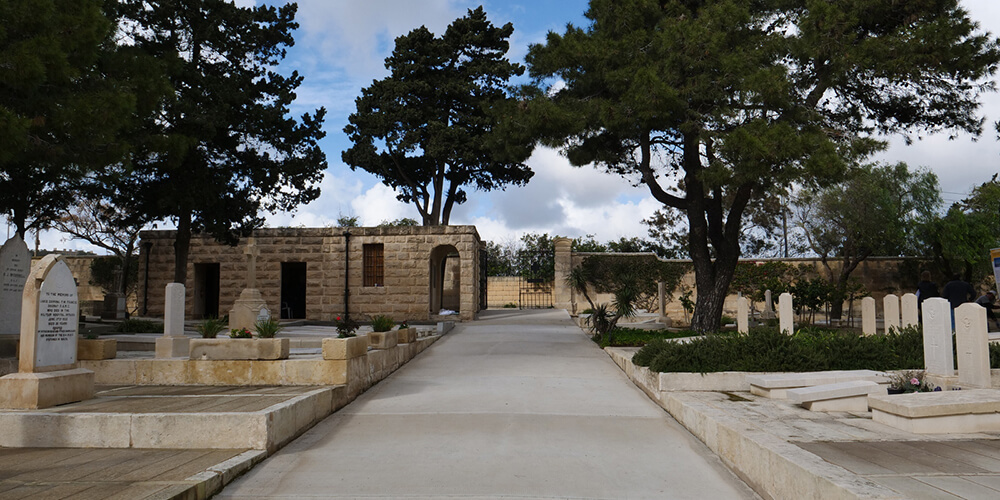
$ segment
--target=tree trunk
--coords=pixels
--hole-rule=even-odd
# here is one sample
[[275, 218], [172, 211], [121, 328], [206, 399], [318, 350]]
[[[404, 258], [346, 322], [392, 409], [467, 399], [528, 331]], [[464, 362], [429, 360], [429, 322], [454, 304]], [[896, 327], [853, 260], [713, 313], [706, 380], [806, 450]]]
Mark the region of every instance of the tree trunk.
[[174, 283], [186, 284], [186, 276], [187, 266], [191, 236], [191, 223], [192, 215], [189, 210], [185, 210], [178, 218], [178, 222], [177, 235], [174, 243], [175, 255], [175, 260]]

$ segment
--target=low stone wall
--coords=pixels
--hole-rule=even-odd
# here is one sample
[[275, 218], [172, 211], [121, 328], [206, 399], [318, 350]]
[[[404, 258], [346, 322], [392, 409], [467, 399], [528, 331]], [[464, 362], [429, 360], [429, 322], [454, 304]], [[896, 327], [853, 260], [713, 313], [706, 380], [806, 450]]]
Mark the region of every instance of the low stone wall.
[[508, 304], [518, 304], [521, 277], [493, 276], [489, 276], [487, 282], [487, 302], [489, 308], [502, 308]]

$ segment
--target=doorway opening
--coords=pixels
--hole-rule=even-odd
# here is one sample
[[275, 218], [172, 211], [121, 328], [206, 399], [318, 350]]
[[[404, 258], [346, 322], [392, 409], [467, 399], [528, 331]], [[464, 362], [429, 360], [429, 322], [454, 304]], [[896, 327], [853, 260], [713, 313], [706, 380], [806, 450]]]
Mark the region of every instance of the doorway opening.
[[304, 319], [306, 315], [306, 262], [282, 262], [281, 267], [281, 290], [280, 319]]
[[195, 319], [202, 319], [212, 317], [219, 317], [220, 275], [220, 263], [196, 263], [194, 266], [194, 296], [192, 316]]

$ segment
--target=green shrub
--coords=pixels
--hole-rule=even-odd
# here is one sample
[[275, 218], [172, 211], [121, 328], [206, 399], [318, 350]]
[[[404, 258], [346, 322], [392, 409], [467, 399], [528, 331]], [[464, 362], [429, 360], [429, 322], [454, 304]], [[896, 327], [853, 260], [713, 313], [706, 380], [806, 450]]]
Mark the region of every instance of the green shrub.
[[129, 318], [119, 323], [115, 329], [116, 332], [123, 333], [163, 333], [163, 324], [152, 320], [134, 319]]
[[348, 338], [356, 336], [356, 330], [361, 326], [354, 319], [346, 315], [342, 318], [341, 316], [336, 316], [334, 323], [338, 332], [338, 338]]
[[266, 319], [259, 319], [255, 322], [254, 326], [259, 338], [274, 338], [276, 335], [282, 328], [278, 320], [271, 318]]
[[211, 317], [206, 319], [201, 323], [196, 326], [196, 329], [202, 338], [216, 338], [219, 333], [225, 330], [227, 323], [218, 318]]
[[792, 335], [784, 335], [773, 328], [762, 327], [753, 329], [747, 335], [724, 335], [712, 334], [684, 344], [659, 340], [651, 341], [633, 357], [633, 362], [657, 372], [691, 372], [746, 371], [750, 372], [846, 370], [861, 369], [882, 370], [919, 369], [924, 366], [922, 336], [918, 328], [912, 327], [887, 335], [862, 336], [854, 332], [805, 328]]
[[385, 332], [390, 330], [396, 325], [390, 316], [384, 315], [377, 315], [373, 317], [372, 316], [371, 325], [374, 332]]
[[646, 330], [634, 328], [622, 327], [616, 327], [613, 332], [610, 339], [606, 337], [593, 337], [594, 341], [598, 343], [602, 348], [611, 346], [614, 347], [642, 347], [655, 340], [660, 339], [671, 339], [695, 336], [700, 334], [690, 330], [673, 331], [665, 330]]
[[503, 308], [511, 308], [515, 309], [519, 307], [518, 306], [517, 304], [512, 302], [509, 302], [505, 304], [504, 303]]

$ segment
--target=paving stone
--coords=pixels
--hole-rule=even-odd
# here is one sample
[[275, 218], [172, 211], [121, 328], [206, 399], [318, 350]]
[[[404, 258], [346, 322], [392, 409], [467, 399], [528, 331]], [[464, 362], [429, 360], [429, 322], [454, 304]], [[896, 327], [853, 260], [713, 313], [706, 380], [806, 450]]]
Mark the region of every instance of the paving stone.
[[1000, 497], [1000, 490], [999, 490], [971, 481], [966, 476], [918, 476], [914, 478], [922, 482], [956, 495], [962, 498], [971, 499], [983, 498], [983, 499]]

